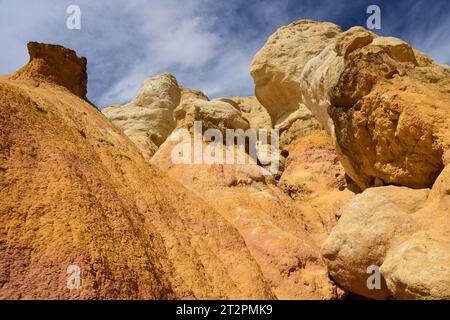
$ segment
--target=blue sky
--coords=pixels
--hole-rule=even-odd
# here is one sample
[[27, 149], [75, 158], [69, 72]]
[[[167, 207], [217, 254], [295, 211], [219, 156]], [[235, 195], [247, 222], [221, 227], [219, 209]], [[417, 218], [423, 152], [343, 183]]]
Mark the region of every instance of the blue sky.
[[[100, 108], [110, 104], [127, 102], [138, 93], [141, 82], [147, 77], [167, 71], [172, 72], [182, 85], [201, 90], [211, 97], [253, 94], [253, 82], [249, 74], [250, 63], [255, 53], [278, 27], [302, 18], [334, 22], [345, 30], [354, 25], [365, 25], [368, 16], [366, 9], [368, 5], [375, 4], [381, 7], [381, 29], [376, 33], [402, 38], [434, 58], [437, 62], [450, 64], [450, 0], [422, 1], [400, 1], [290, 0], [272, 1], [232, 0], [228, 1], [206, 0], [130, 0], [126, 1], [88, 0], [39, 0], [0, 0], [0, 38], [2, 45], [0, 60], [0, 74], [11, 73], [29, 61], [26, 46], [27, 41], [37, 41], [64, 45], [77, 51], [78, 55], [87, 57], [89, 78], [88, 87], [88, 98]], [[71, 3], [81, 7], [81, 30], [67, 30], [66, 25], [66, 9]]]

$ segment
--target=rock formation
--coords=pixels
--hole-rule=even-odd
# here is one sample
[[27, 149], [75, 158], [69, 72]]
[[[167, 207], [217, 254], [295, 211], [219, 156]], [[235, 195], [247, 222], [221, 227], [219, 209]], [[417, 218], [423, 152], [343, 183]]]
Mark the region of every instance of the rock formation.
[[[421, 299], [450, 299], [450, 254], [449, 227], [450, 211], [449, 176], [450, 166], [441, 175], [432, 190], [391, 186], [370, 188], [355, 197], [343, 210], [341, 218], [324, 245], [323, 253], [328, 262], [330, 273], [335, 280], [346, 289], [361, 295], [372, 298]], [[368, 273], [367, 268], [373, 265], [379, 267], [382, 277], [381, 290], [369, 290], [367, 284]]]
[[[273, 118], [288, 112], [294, 112], [294, 105], [305, 105], [321, 124], [333, 137], [341, 161], [350, 177], [363, 189], [368, 187], [389, 184], [402, 185], [414, 188], [431, 187], [436, 178], [443, 169], [442, 156], [450, 146], [449, 121], [445, 116], [450, 110], [450, 80], [448, 68], [436, 64], [423, 54], [413, 49], [406, 43], [396, 38], [380, 37], [360, 27], [354, 27], [342, 33], [333, 25], [303, 20], [279, 29], [255, 57], [252, 66], [252, 74], [255, 80], [255, 91], [260, 101], [267, 107]], [[315, 45], [310, 47], [308, 42], [304, 45], [304, 37], [312, 40]], [[283, 97], [271, 96], [270, 92], [283, 93]], [[296, 90], [292, 90], [292, 82], [294, 77]], [[287, 51], [286, 43], [290, 43]]]
[[[178, 127], [152, 157], [151, 162], [180, 182], [189, 189], [193, 190], [238, 229], [251, 253], [255, 258], [276, 297], [280, 299], [335, 299], [343, 296], [344, 292], [338, 288], [330, 281], [320, 254], [319, 244], [326, 236], [328, 231], [324, 224], [330, 229], [336, 222], [333, 211], [337, 213], [341, 204], [334, 201], [339, 197], [328, 194], [330, 208], [322, 208], [323, 218], [319, 215], [312, 205], [298, 203], [291, 198], [291, 193], [278, 188], [271, 176], [264, 176], [259, 165], [245, 154], [246, 164], [173, 163], [172, 157], [174, 150], [182, 144], [187, 145], [187, 150], [193, 153], [194, 147], [191, 138], [193, 120], [201, 120], [206, 129], [216, 128], [222, 131], [226, 129], [242, 129], [241, 118], [232, 105], [221, 101], [206, 102], [198, 99], [190, 99], [175, 110]], [[317, 166], [317, 180], [303, 181], [294, 180], [288, 171], [285, 179], [295, 185], [301, 184], [307, 188], [313, 184], [322, 183], [321, 187], [317, 186], [313, 192], [318, 192], [320, 187], [322, 195], [334, 188], [338, 194], [338, 189], [331, 181], [335, 179], [334, 172], [330, 172], [326, 182], [321, 181], [322, 169], [327, 167], [328, 161], [334, 162], [332, 146], [330, 152], [332, 160], [324, 159], [323, 167]], [[211, 144], [203, 141], [202, 146], [203, 150], [210, 148]], [[306, 199], [316, 199], [318, 194], [308, 194]], [[307, 159], [296, 159], [308, 168]], [[195, 116], [191, 113], [180, 110], [196, 110]], [[336, 163], [336, 172], [343, 169]], [[189, 153], [189, 159], [194, 159], [193, 155]], [[312, 154], [309, 160], [314, 160]]]
[[[216, 128], [223, 132], [227, 129], [270, 128], [270, 116], [254, 97], [243, 98], [237, 97], [211, 101], [198, 91], [179, 87], [174, 77], [167, 74], [151, 78], [144, 83], [140, 95], [128, 105], [108, 108], [104, 113], [111, 119], [111, 123], [89, 103], [55, 82], [37, 82], [40, 76], [28, 79], [14, 74], [0, 80], [2, 119], [1, 142], [2, 206], [1, 225], [5, 227], [2, 240], [2, 286], [0, 296], [6, 298], [68, 298], [95, 299], [128, 298], [170, 299], [187, 298], [271, 298], [332, 299], [341, 298], [345, 293], [329, 279], [327, 269], [320, 255], [320, 245], [335, 222], [334, 215], [345, 201], [320, 210], [324, 212], [321, 217], [315, 209], [294, 199], [292, 185], [310, 185], [291, 178], [289, 170], [283, 178], [285, 189], [278, 187], [273, 177], [264, 175], [261, 166], [236, 146], [237, 158], [242, 151], [249, 164], [175, 164], [170, 160], [172, 147], [179, 141], [181, 128], [190, 134], [193, 120], [201, 120], [206, 129]], [[162, 131], [155, 117], [137, 119], [133, 114], [140, 108], [151, 111], [165, 107], [175, 128], [156, 151], [149, 163], [150, 156], [135, 137], [149, 129]], [[67, 268], [70, 264], [79, 266], [81, 271], [81, 288], [73, 291], [67, 288]], [[330, 175], [323, 184], [338, 189]], [[295, 161], [295, 151], [289, 162], [306, 164], [307, 159]], [[55, 45], [54, 50], [66, 50]], [[179, 102], [173, 102], [177, 92]], [[140, 128], [128, 131], [133, 125]], [[307, 199], [316, 199], [315, 193]]]
[[175, 119], [179, 128], [185, 126], [189, 128], [193, 127], [195, 121], [202, 121], [202, 124], [205, 129], [219, 129], [225, 134], [225, 129], [240, 129], [244, 131], [249, 129], [249, 122], [243, 118], [241, 111], [229, 103], [217, 100], [210, 101], [195, 98], [191, 98], [183, 101], [174, 111], [173, 116]]
[[341, 31], [339, 27], [331, 23], [319, 23], [309, 20], [300, 20], [280, 28], [269, 38], [264, 46], [255, 56], [252, 62], [250, 71], [255, 83], [255, 93], [257, 98], [267, 109], [271, 116], [273, 125], [276, 125], [283, 116], [286, 117], [291, 113], [300, 108], [304, 108], [301, 99], [301, 88], [299, 84], [300, 76], [302, 72], [302, 67], [312, 58], [321, 52], [331, 40], [336, 38]]
[[343, 162], [352, 178], [363, 188], [376, 185], [392, 184], [418, 188], [431, 187], [443, 168], [443, 155], [450, 145], [449, 119], [445, 116], [450, 110], [450, 73], [445, 69], [435, 64], [428, 58], [417, 52], [416, 55], [410, 46], [398, 39], [377, 37], [369, 44], [351, 52], [346, 60], [338, 81], [332, 90], [330, 114], [335, 125], [336, 140], [341, 150]]
[[308, 233], [314, 235], [320, 244], [335, 225], [341, 207], [353, 198], [354, 195], [352, 187], [348, 185], [344, 170], [338, 159], [330, 137], [326, 133], [324, 130], [316, 130], [309, 135], [298, 138], [290, 145], [289, 154], [286, 160], [285, 169], [280, 178], [279, 185], [285, 193], [289, 195], [298, 205], [305, 214], [303, 215], [308, 222]]
[[119, 105], [111, 106], [102, 110], [108, 119], [121, 128], [130, 139], [138, 146], [145, 158], [150, 159], [157, 149], [165, 140], [175, 127], [175, 121], [173, 117], [173, 110], [179, 105], [181, 94], [177, 81], [173, 75], [166, 73], [159, 76], [155, 76], [145, 80], [141, 88], [139, 95], [129, 103], [123, 106]]
[[10, 76], [13, 80], [34, 81], [35, 86], [41, 83], [47, 83], [66, 88], [67, 90], [81, 98], [86, 99], [87, 89], [87, 79], [86, 66], [87, 62], [84, 57], [79, 58], [74, 51], [63, 47], [49, 44], [45, 44], [34, 42], [28, 42], [28, 49], [30, 60], [28, 64]]
[[[372, 299], [450, 299], [450, 67], [438, 64], [400, 39], [379, 36], [358, 26], [343, 31], [333, 23], [299, 20], [277, 30], [256, 55], [249, 70], [255, 82], [255, 97], [225, 97], [211, 100], [201, 91], [184, 87], [168, 72], [145, 80], [137, 97], [125, 105], [113, 105], [99, 112], [87, 99], [86, 60], [63, 46], [29, 43], [30, 62], [15, 73], [0, 78], [0, 298], [125, 299], [342, 299], [349, 293]], [[81, 269], [81, 288], [69, 290], [67, 268], [73, 264]], [[233, 130], [243, 133], [250, 128], [258, 132], [253, 140], [250, 132], [244, 139], [226, 137]], [[379, 271], [379, 288], [370, 282]]]
[[[257, 263], [248, 250], [243, 239], [232, 225], [199, 197], [145, 161], [137, 147], [115, 126], [91, 105], [57, 83], [70, 83], [71, 79], [60, 79], [60, 70], [51, 68], [43, 70], [57, 74], [37, 74], [37, 68], [28, 79], [23, 72], [38, 64], [51, 65], [54, 56], [67, 49], [57, 46], [34, 44], [30, 47], [42, 53], [36, 61], [32, 58], [29, 64], [17, 73], [0, 80], [0, 109], [0, 228], [0, 297], [14, 299], [46, 298], [83, 299], [113, 299], [252, 298], [265, 299], [274, 297]], [[67, 289], [67, 267], [76, 264], [81, 270], [81, 286], [79, 290]], [[73, 65], [82, 60], [73, 56], [67, 63]], [[40, 78], [59, 80], [50, 84], [46, 81], [36, 82]], [[81, 68], [70, 75], [83, 73], [84, 64], [80, 64]]]
[[180, 89], [181, 93], [180, 102], [181, 103], [186, 100], [191, 98], [195, 98], [203, 100], [209, 101], [209, 99], [204, 93], [199, 90], [188, 88], [182, 87], [181, 85]]
[[251, 96], [249, 97], [234, 97], [224, 98], [218, 99], [231, 104], [237, 109], [241, 112], [242, 117], [248, 121], [250, 128], [259, 129], [268, 129], [272, 128], [270, 116], [264, 106], [261, 105], [255, 96]]
[[[448, 225], [450, 208], [448, 200], [448, 160], [450, 141], [450, 75], [448, 66], [439, 65], [400, 39], [379, 36], [360, 27], [354, 27], [342, 33], [335, 25], [302, 20], [281, 28], [272, 35], [255, 57], [251, 69], [257, 97], [270, 113], [273, 121], [291, 117], [307, 108], [331, 137], [339, 159], [346, 173], [357, 185], [347, 179], [349, 188], [366, 190], [354, 198], [337, 216], [339, 220], [323, 247], [323, 253], [333, 279], [346, 290], [371, 298], [420, 299], [448, 299], [449, 290]], [[316, 176], [298, 166], [291, 171], [288, 160], [284, 176], [280, 181], [288, 190], [297, 189], [286, 183], [294, 180], [305, 181]], [[368, 273], [367, 268], [373, 265], [381, 267], [382, 285], [381, 290], [370, 290], [367, 285]], [[296, 150], [295, 143], [289, 143], [289, 157]]]

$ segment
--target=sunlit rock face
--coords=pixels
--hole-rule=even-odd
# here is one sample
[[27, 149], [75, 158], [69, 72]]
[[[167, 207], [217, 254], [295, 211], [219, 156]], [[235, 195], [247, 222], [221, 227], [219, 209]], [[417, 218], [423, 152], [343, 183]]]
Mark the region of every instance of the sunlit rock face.
[[[424, 299], [448, 299], [449, 288], [448, 259], [446, 252], [448, 245], [448, 201], [448, 168], [450, 149], [450, 75], [448, 66], [440, 65], [402, 40], [389, 37], [381, 37], [360, 27], [355, 27], [343, 32], [329, 24], [301, 20], [277, 30], [255, 57], [251, 68], [257, 98], [268, 109], [273, 121], [288, 118], [306, 108], [320, 125], [330, 135], [340, 163], [351, 182], [347, 181], [349, 187], [358, 192], [364, 190], [342, 209], [337, 216], [338, 222], [323, 246], [323, 254], [333, 279], [345, 289], [369, 298]], [[367, 284], [368, 274], [367, 269], [372, 265], [379, 266], [382, 278], [380, 290], [370, 290]], [[302, 38], [309, 37], [321, 45], [309, 47]], [[285, 174], [297, 174], [304, 179], [307, 174], [285, 170]], [[285, 148], [292, 154], [294, 143]], [[330, 28], [335, 31], [323, 37]]]
[[139, 148], [144, 156], [148, 159], [155, 153], [157, 149], [166, 139], [175, 127], [175, 121], [173, 117], [173, 110], [177, 107], [180, 102], [181, 96], [181, 90], [175, 77], [168, 73], [148, 78], [142, 85], [140, 92], [136, 98], [126, 105], [114, 105], [102, 110], [106, 117], [122, 129], [125, 133]]
[[[87, 76], [81, 74], [84, 64], [73, 52], [58, 46], [32, 44], [32, 50], [45, 50], [44, 61], [34, 61], [33, 54], [30, 63], [17, 73], [0, 79], [0, 231], [0, 275], [1, 281], [0, 298], [9, 299], [271, 299], [275, 296], [260, 268], [237, 229], [199, 196], [181, 185], [144, 159], [139, 149], [123, 132], [83, 98], [83, 91], [71, 86]], [[171, 104], [171, 97], [177, 94], [170, 77], [165, 77], [164, 81], [156, 82], [165, 86], [166, 97], [143, 96], [143, 104], [156, 100], [164, 100]], [[64, 72], [54, 69], [53, 63], [59, 63], [59, 58], [70, 67], [81, 66], [73, 72], [73, 79], [60, 79]], [[69, 275], [77, 276], [77, 269], [81, 281], [70, 283]], [[45, 60], [47, 56], [57, 60]]]
[[[379, 36], [358, 26], [343, 31], [333, 23], [300, 20], [276, 30], [254, 57], [249, 70], [255, 82], [255, 96], [210, 98], [200, 90], [183, 87], [171, 73], [149, 76], [134, 99], [123, 105], [113, 105], [101, 111], [87, 100], [87, 60], [58, 45], [29, 43], [30, 62], [15, 73], [0, 78], [0, 298], [85, 299], [343, 299], [348, 292], [372, 299], [450, 299], [450, 224], [450, 67], [438, 64], [400, 39]], [[69, 290], [68, 272], [81, 271], [81, 288]]]

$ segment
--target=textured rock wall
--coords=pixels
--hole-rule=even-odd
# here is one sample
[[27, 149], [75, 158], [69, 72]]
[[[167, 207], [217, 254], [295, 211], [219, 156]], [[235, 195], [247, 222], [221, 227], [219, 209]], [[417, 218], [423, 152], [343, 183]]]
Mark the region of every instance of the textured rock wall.
[[[86, 99], [86, 60], [62, 46], [29, 43], [30, 62], [17, 72], [0, 78], [0, 298], [70, 298], [93, 299], [130, 298], [169, 299], [197, 298], [270, 299], [342, 299], [348, 291], [374, 299], [450, 299], [450, 223], [450, 67], [438, 64], [400, 39], [379, 36], [358, 26], [342, 32], [337, 25], [302, 19], [277, 30], [255, 56], [250, 69], [255, 82], [255, 97], [233, 97], [210, 100], [202, 91], [181, 87], [174, 76], [167, 73], [145, 80], [137, 97], [127, 104], [110, 106], [101, 113]], [[177, 163], [171, 158], [181, 145], [192, 160], [194, 121], [202, 121], [202, 130], [217, 129], [224, 135], [227, 129], [279, 129], [281, 149], [252, 158], [249, 153], [251, 146], [261, 150], [262, 143], [218, 147], [224, 153], [231, 149], [247, 163]], [[72, 263], [81, 266], [82, 285], [80, 290], [68, 290], [66, 267]], [[372, 291], [368, 286], [368, 267], [380, 267], [381, 289]], [[279, 157], [279, 172], [269, 176], [261, 163], [272, 155]], [[202, 150], [216, 153], [215, 144], [201, 140]]]
[[[331, 25], [306, 21], [298, 21], [276, 31], [254, 59], [252, 69], [257, 97], [277, 121], [286, 113], [295, 114], [295, 105], [305, 106], [330, 135], [338, 157], [346, 173], [357, 186], [348, 181], [347, 188], [366, 190], [354, 198], [337, 216], [338, 222], [323, 246], [323, 253], [333, 279], [345, 289], [370, 298], [423, 299], [448, 299], [449, 288], [448, 231], [449, 206], [448, 197], [448, 160], [450, 141], [450, 76], [448, 66], [438, 65], [428, 57], [400, 39], [379, 36], [360, 27], [354, 27], [344, 32], [337, 30], [330, 39], [312, 36], [310, 31], [322, 36]], [[372, 265], [381, 266], [382, 290], [370, 290], [367, 285], [367, 268]], [[283, 183], [298, 179], [302, 181], [314, 178], [310, 171], [296, 166], [294, 170], [285, 169]], [[308, 42], [303, 41], [303, 37], [309, 37], [320, 43], [319, 50], [312, 50]], [[291, 143], [288, 149], [290, 155], [296, 150], [295, 143]]]
[[[436, 64], [429, 58], [399, 39], [387, 37], [380, 37], [360, 27], [354, 27], [342, 33], [328, 23], [319, 23], [302, 20], [281, 28], [271, 36], [266, 44], [256, 55], [252, 65], [252, 74], [255, 80], [255, 91], [259, 100], [278, 121], [283, 114], [297, 112], [293, 105], [304, 105], [332, 136], [340, 159], [347, 173], [362, 189], [388, 184], [402, 185], [414, 188], [430, 188], [443, 168], [443, 154], [448, 150], [450, 141], [448, 113], [450, 106], [450, 75], [448, 69]], [[268, 98], [271, 92], [284, 96]], [[294, 86], [288, 79], [295, 79]], [[312, 47], [308, 41], [314, 41]]]
[[[126, 135], [83, 99], [54, 83], [40, 82], [36, 86], [35, 73], [31, 79], [24, 78], [21, 70], [19, 81], [17, 75], [0, 79], [0, 221], [0, 297], [12, 299], [123, 299], [244, 298], [269, 299], [275, 297], [257, 263], [250, 253], [243, 239], [234, 227], [215, 210], [196, 195], [147, 162]], [[69, 290], [66, 286], [68, 277], [66, 270], [69, 265], [78, 265], [81, 270], [81, 286], [79, 290]]]
[[34, 42], [29, 42], [27, 46], [30, 58], [29, 63], [18, 71], [11, 75], [12, 79], [16, 80], [35, 81], [34, 84], [37, 85], [43, 82], [53, 84], [64, 87], [74, 94], [86, 100], [87, 88], [87, 77], [86, 68], [87, 60], [83, 57], [78, 57], [74, 51], [57, 45], [45, 44]]

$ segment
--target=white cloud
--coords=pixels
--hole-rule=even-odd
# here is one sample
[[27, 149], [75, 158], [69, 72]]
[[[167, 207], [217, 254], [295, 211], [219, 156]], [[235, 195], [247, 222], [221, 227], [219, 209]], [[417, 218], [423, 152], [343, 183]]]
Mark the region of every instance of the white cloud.
[[[253, 83], [248, 71], [251, 59], [256, 47], [250, 43], [243, 44], [231, 38], [226, 26], [217, 27], [217, 17], [214, 13], [213, 7], [207, 7], [205, 2], [193, 1], [184, 2], [180, 11], [180, 2], [169, 1], [148, 3], [135, 0], [127, 9], [139, 12], [136, 16], [143, 55], [139, 61], [135, 61], [123, 77], [101, 96], [99, 100], [100, 105], [106, 105], [114, 101], [119, 102], [126, 101], [136, 95], [142, 81], [150, 75], [157, 74], [167, 71], [174, 73], [181, 84], [199, 89], [213, 97], [233, 94], [237, 95], [246, 92], [251, 95], [253, 88]], [[152, 14], [148, 12], [155, 12], [155, 18]]]
[[2, 1], [0, 4], [0, 38], [2, 42], [2, 53], [0, 56], [0, 73], [3, 74], [13, 72], [28, 61], [28, 56], [26, 48], [26, 42], [33, 40], [42, 39], [50, 24], [45, 17], [54, 13], [55, 6], [52, 6], [52, 1], [43, 2], [42, 4], [36, 1], [24, 1], [18, 0], [16, 1]]
[[[149, 76], [167, 71], [173, 73], [182, 85], [202, 90], [211, 97], [238, 95], [249, 95], [253, 93], [253, 82], [249, 74], [249, 67], [252, 57], [264, 43], [268, 35], [281, 25], [300, 18], [336, 21], [353, 21], [355, 10], [359, 13], [362, 1], [353, 3], [325, 0], [319, 3], [308, 1], [259, 1], [243, 0], [229, 1], [199, 0], [130, 0], [126, 1], [52, 0], [31, 1], [23, 0], [0, 0], [0, 38], [2, 42], [2, 54], [0, 58], [0, 74], [13, 72], [28, 61], [26, 43], [30, 40], [60, 44], [73, 49], [88, 59], [89, 83], [88, 97], [100, 107], [113, 103], [123, 103], [133, 98], [138, 92], [142, 81]], [[400, 36], [442, 63], [450, 61], [450, 46], [448, 39], [449, 14], [445, 19], [436, 19], [444, 10], [437, 5], [426, 12], [420, 12], [420, 6], [402, 7], [403, 13], [383, 12], [383, 28], [395, 36]], [[78, 4], [82, 11], [82, 29], [78, 31], [68, 30], [65, 23], [67, 16], [66, 9], [69, 4]], [[419, 22], [430, 21], [428, 28], [408, 28], [403, 25], [408, 10], [415, 14]], [[358, 16], [365, 22], [365, 9]]]

